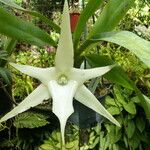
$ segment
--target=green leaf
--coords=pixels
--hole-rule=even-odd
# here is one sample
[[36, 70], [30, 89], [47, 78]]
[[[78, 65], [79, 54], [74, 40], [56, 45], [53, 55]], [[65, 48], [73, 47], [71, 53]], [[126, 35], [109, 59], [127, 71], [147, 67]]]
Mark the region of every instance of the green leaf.
[[150, 100], [147, 96], [143, 94], [144, 99], [145, 97], [145, 102], [146, 102], [150, 110]]
[[[134, 134], [130, 140], [128, 140], [129, 146], [130, 144], [131, 149], [135, 150], [139, 148], [141, 143], [140, 139], [142, 135], [140, 134], [136, 131], [135, 133], [134, 131]], [[145, 150], [145, 148], [143, 149]]]
[[131, 100], [132, 101], [135, 103], [140, 103], [140, 100], [138, 96], [134, 96], [136, 97], [132, 97]]
[[89, 34], [89, 36], [90, 38], [94, 36], [95, 36], [95, 34], [103, 32], [112, 31], [117, 25], [124, 16], [129, 9], [130, 9], [132, 5], [133, 6], [135, 0], [110, 0], [98, 18], [91, 31]]
[[[5, 67], [8, 61], [6, 60], [10, 59], [7, 57], [10, 56], [12, 53], [17, 43], [17, 40], [15, 39], [8, 38], [8, 39], [5, 45], [5, 49], [4, 47], [5, 50], [3, 51], [0, 51], [0, 59], [4, 59], [1, 61], [0, 60], [0, 65], [1, 67]], [[3, 58], [1, 58], [1, 52], [3, 52], [4, 55], [5, 53], [5, 57]]]
[[30, 112], [26, 112], [21, 114], [19, 114], [16, 118], [15, 116], [15, 120], [14, 123], [15, 127], [20, 128], [36, 128], [44, 126], [49, 123], [46, 119], [47, 119], [47, 116], [42, 115], [42, 114]]
[[149, 120], [150, 122], [150, 98], [143, 94], [140, 96], [142, 96], [141, 103], [146, 113]]
[[44, 22], [46, 23], [51, 27], [57, 32], [60, 32], [60, 27], [57, 25], [52, 21], [47, 18], [41, 14], [35, 11], [31, 11], [23, 8], [15, 3], [14, 2], [13, 0], [0, 0], [0, 2], [4, 3], [6, 5], [14, 8], [22, 11], [34, 16], [39, 18]]
[[121, 136], [122, 136], [121, 131], [120, 129], [122, 129], [118, 127], [113, 125], [106, 125], [107, 131], [108, 131], [108, 135], [106, 135], [110, 138], [109, 139], [110, 144], [113, 144], [120, 140]]
[[122, 105], [124, 105], [122, 106], [126, 105], [126, 102], [124, 97], [121, 92], [121, 87], [116, 85], [113, 87], [113, 91], [117, 101]]
[[40, 46], [49, 45], [56, 45], [56, 44], [52, 38], [50, 38], [50, 37], [47, 33], [30, 23], [22, 20], [10, 14], [4, 10], [5, 9], [0, 8], [0, 33], [10, 37], [14, 39], [25, 41], [34, 45]]
[[128, 104], [123, 105], [124, 109], [129, 113], [135, 115], [136, 113], [136, 108], [134, 102], [130, 101], [132, 102], [126, 103]]
[[95, 35], [93, 39], [91, 40], [96, 41], [96, 40], [100, 41], [101, 40], [111, 42], [119, 45], [124, 47], [128, 49], [132, 52], [142, 61], [149, 67], [150, 67], [150, 42], [145, 40], [141, 38], [135, 34], [131, 32], [127, 31], [122, 31], [118, 32], [111, 32], [103, 33]]
[[128, 137], [129, 138], [131, 138], [133, 135], [135, 131], [135, 125], [133, 121], [131, 120], [127, 122], [127, 125], [125, 125], [125, 130]]
[[94, 13], [99, 7], [102, 3], [104, 1], [102, 0], [98, 0], [92, 1], [94, 0], [89, 0], [86, 6], [80, 15], [80, 17], [77, 24], [75, 31], [73, 37], [74, 35], [74, 44], [75, 50], [77, 46], [79, 41], [80, 41], [80, 39], [81, 35], [84, 30], [84, 26], [85, 27], [88, 20]]
[[3, 60], [1, 59], [6, 60], [8, 56], [8, 53], [5, 51], [4, 50], [0, 51], [0, 59]]
[[116, 115], [120, 114], [121, 108], [113, 106], [111, 106], [106, 110], [112, 115]]
[[[145, 99], [141, 92], [135, 85], [128, 77], [124, 71], [119, 66], [119, 72], [117, 69], [113, 76], [110, 74], [108, 77], [107, 75], [112, 72], [115, 68], [115, 66], [112, 70], [107, 73], [104, 77], [108, 79], [109, 80], [111, 80], [116, 83], [121, 85], [122, 86], [130, 89], [134, 89], [142, 106], [143, 107], [146, 114], [148, 120], [150, 121], [150, 100], [148, 100], [145, 96]], [[89, 55], [85, 57], [87, 58], [85, 59], [87, 59], [89, 64], [94, 67], [96, 67], [101, 66], [115, 64], [113, 63], [115, 62], [111, 63], [112, 61], [111, 59], [111, 62], [109, 58], [105, 56], [95, 55]]]
[[113, 144], [113, 150], [120, 150], [119, 145], [115, 144]]
[[[120, 66], [117, 66], [115, 67], [108, 72], [108, 73], [104, 75], [105, 78], [114, 82], [123, 86], [124, 87], [131, 89], [133, 89], [133, 87], [129, 78], [125, 72]], [[109, 57], [95, 54], [90, 54], [92, 55], [87, 55], [86, 58], [89, 64], [93, 67], [100, 67], [102, 66], [115, 64], [116, 63], [112, 61]]]
[[142, 133], [144, 131], [145, 127], [146, 123], [145, 125], [145, 119], [144, 121], [143, 117], [137, 117], [136, 120], [136, 125], [140, 132]]
[[117, 106], [117, 105], [114, 99], [109, 96], [106, 96], [105, 100], [105, 104], [109, 106]]
[[140, 90], [135, 86], [135, 91], [140, 101], [140, 103], [144, 110], [147, 118], [149, 121], [150, 123], [150, 100], [146, 95], [142, 94]]
[[2, 78], [2, 79], [6, 84], [11, 85], [12, 81], [11, 74], [8, 69], [1, 67], [0, 68], [0, 78]]
[[11, 55], [17, 43], [17, 40], [15, 39], [8, 39], [7, 43], [6, 44], [5, 49], [9, 56]]
[[116, 85], [115, 87], [114, 85], [114, 93], [118, 102], [122, 104], [125, 110], [129, 113], [134, 115], [135, 113], [136, 115], [136, 109], [135, 105], [133, 101], [127, 102], [129, 103], [126, 102], [124, 97], [123, 96], [121, 92], [121, 88], [120, 87]]

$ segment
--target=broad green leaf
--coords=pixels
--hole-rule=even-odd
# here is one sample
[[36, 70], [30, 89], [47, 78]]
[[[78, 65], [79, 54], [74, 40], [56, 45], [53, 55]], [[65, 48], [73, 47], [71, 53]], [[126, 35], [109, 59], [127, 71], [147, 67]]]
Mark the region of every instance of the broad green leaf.
[[134, 115], [136, 114], [136, 108], [134, 102], [130, 101], [130, 102], [124, 105], [123, 106], [126, 111], [131, 114]]
[[124, 97], [121, 92], [121, 87], [116, 85], [113, 87], [113, 92], [115, 96], [117, 101], [121, 104], [122, 104], [122, 106], [126, 105], [126, 102]]
[[134, 88], [137, 95], [140, 101], [140, 103], [144, 110], [147, 118], [149, 121], [150, 123], [150, 100], [147, 96], [142, 94], [140, 90], [134, 85], [136, 87]]
[[146, 102], [150, 109], [150, 98], [149, 98], [145, 95], [143, 93], [143, 97], [144, 97]]
[[[145, 104], [144, 107], [146, 109], [147, 108], [148, 110], [147, 110], [149, 113], [148, 114], [149, 115], [149, 120], [150, 120], [150, 98], [143, 94], [142, 96], [143, 96], [144, 99], [142, 99], [144, 102], [143, 103]], [[147, 105], [145, 106], [145, 105]]]
[[124, 108], [127, 112], [134, 115], [135, 113], [136, 115], [136, 109], [135, 105], [133, 101], [127, 102], [129, 103], [126, 102], [124, 97], [121, 92], [121, 88], [120, 87], [116, 85], [115, 87], [114, 85], [114, 93], [118, 102], [120, 102]]
[[112, 115], [116, 115], [120, 114], [121, 110], [121, 108], [113, 106], [111, 106], [106, 110]]
[[[124, 70], [119, 66], [117, 66], [115, 67], [108, 72], [108, 73], [104, 75], [105, 78], [123, 86], [124, 87], [131, 89], [133, 89], [133, 87], [130, 82], [131, 82]], [[89, 64], [93, 67], [102, 67], [100, 66], [111, 65], [115, 63], [109, 58], [110, 57], [95, 54], [91, 54], [93, 55], [87, 55], [86, 58]]]
[[89, 38], [90, 38], [94, 36], [95, 36], [95, 34], [103, 32], [112, 31], [117, 25], [127, 12], [133, 5], [135, 0], [110, 0], [98, 18], [91, 31], [89, 34]]
[[[139, 132], [134, 132], [134, 135], [132, 137], [129, 141], [131, 148], [132, 149], [134, 150], [139, 149], [140, 146], [139, 146], [141, 143], [141, 138], [142, 134], [137, 133]], [[144, 150], [146, 150], [145, 147]], [[150, 146], [145, 146], [148, 147]], [[143, 142], [143, 139], [142, 140]]]
[[80, 40], [81, 35], [84, 30], [84, 26], [85, 27], [88, 20], [94, 13], [99, 7], [102, 3], [104, 1], [102, 0], [96, 0], [92, 1], [94, 0], [89, 0], [86, 6], [80, 15], [80, 17], [77, 24], [75, 31], [73, 37], [74, 35], [74, 46], [76, 50], [78, 43]]
[[52, 38], [45, 32], [32, 24], [22, 20], [10, 14], [6, 11], [4, 9], [0, 8], [0, 33], [10, 37], [14, 39], [25, 41], [34, 45], [40, 46], [49, 45], [56, 45], [56, 44]]
[[115, 106], [116, 108], [117, 105], [114, 99], [109, 96], [106, 96], [105, 100], [105, 104], [109, 106]]
[[12, 81], [11, 74], [8, 69], [1, 67], [0, 68], [0, 78], [2, 78], [2, 79], [6, 84], [11, 85]]
[[19, 114], [15, 119], [14, 123], [15, 127], [20, 128], [35, 128], [39, 127], [44, 126], [49, 123], [46, 119], [47, 119], [47, 116], [44, 116], [44, 115], [32, 112], [24, 112], [26, 113]]
[[131, 138], [133, 135], [135, 131], [135, 125], [133, 121], [131, 119], [130, 122], [129, 120], [125, 126], [127, 128], [125, 128], [127, 136], [129, 137], [127, 138]]
[[120, 128], [116, 126], [112, 125], [106, 125], [107, 130], [108, 132], [107, 137], [108, 135], [110, 144], [116, 143], [118, 140], [119, 142], [119, 140], [121, 137], [122, 136]]
[[140, 103], [140, 100], [138, 96], [134, 96], [136, 97], [132, 97], [131, 100], [132, 101], [135, 103]]
[[[81, 54], [81, 53], [85, 51], [88, 47], [94, 45], [92, 44], [94, 43], [89, 40], [94, 37], [96, 34], [104, 32], [112, 31], [117, 25], [120, 21], [125, 15], [126, 13], [131, 7], [134, 3], [135, 0], [110, 0], [98, 18], [96, 22], [91, 30], [91, 31], [88, 36], [88, 39], [77, 49], [75, 53], [75, 57], [78, 58]], [[77, 60], [79, 61], [74, 63], [76, 64], [74, 65], [79, 66], [84, 59], [82, 57], [81, 60]]]
[[98, 34], [94, 36], [93, 41], [97, 41], [95, 40], [102, 41], [100, 40], [111, 42], [119, 45], [124, 47], [128, 49], [132, 52], [142, 61], [149, 67], [150, 67], [150, 42], [145, 40], [141, 38], [135, 34], [131, 32], [127, 31], [121, 31], [119, 32], [109, 32]]
[[144, 121], [143, 116], [139, 117], [137, 117], [136, 120], [136, 125], [140, 132], [142, 133], [145, 128], [146, 124], [145, 119]]
[[60, 27], [54, 23], [54, 22], [50, 20], [46, 17], [39, 13], [35, 11], [32, 11], [25, 9], [18, 5], [12, 0], [0, 0], [0, 2], [4, 3], [4, 4], [14, 8], [22, 11], [27, 13], [31, 15], [39, 18], [44, 22], [46, 23], [51, 27], [57, 32], [60, 32]]

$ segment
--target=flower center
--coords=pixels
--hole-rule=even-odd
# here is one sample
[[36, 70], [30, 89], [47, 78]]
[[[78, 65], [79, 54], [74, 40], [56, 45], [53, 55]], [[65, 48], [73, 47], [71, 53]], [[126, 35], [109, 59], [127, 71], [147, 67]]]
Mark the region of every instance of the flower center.
[[60, 75], [57, 82], [58, 82], [58, 84], [62, 85], [66, 85], [68, 82], [68, 78], [64, 75]]

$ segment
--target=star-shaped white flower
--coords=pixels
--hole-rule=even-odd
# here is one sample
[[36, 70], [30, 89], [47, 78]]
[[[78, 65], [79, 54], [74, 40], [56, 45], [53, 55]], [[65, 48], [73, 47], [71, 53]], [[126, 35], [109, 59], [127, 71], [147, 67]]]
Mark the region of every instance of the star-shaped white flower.
[[67, 1], [65, 3], [62, 17], [61, 32], [60, 38], [57, 50], [55, 61], [55, 67], [47, 68], [42, 68], [34, 67], [26, 65], [21, 65], [13, 63], [9, 64], [23, 73], [24, 73], [41, 81], [41, 84], [29, 95], [17, 106], [3, 117], [0, 120], [2, 122], [7, 120], [33, 107], [38, 105], [44, 101], [42, 100], [48, 100], [46, 99], [53, 98], [52, 110], [55, 115], [59, 118], [61, 130], [62, 140], [65, 144], [64, 135], [65, 127], [68, 117], [74, 112], [73, 105], [73, 97], [81, 103], [95, 111], [101, 115], [105, 117], [118, 126], [119, 124], [113, 117], [101, 104], [92, 93], [88, 90], [84, 84], [85, 81], [102, 75], [108, 72], [113, 66], [108, 66], [90, 69], [85, 69], [87, 70], [81, 69], [73, 68], [73, 60], [74, 62], [73, 55], [74, 57], [72, 38], [70, 27], [70, 22], [68, 6]]

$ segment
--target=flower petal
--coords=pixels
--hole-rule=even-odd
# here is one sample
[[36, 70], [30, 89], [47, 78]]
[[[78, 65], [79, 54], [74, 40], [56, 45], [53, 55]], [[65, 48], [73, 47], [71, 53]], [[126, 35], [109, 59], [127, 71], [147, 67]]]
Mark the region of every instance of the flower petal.
[[65, 3], [62, 17], [61, 32], [59, 41], [57, 50], [56, 54], [55, 63], [56, 69], [61, 72], [65, 72], [69, 70], [69, 69], [73, 67], [73, 54], [74, 56], [73, 45], [72, 38], [70, 26], [70, 20], [69, 11], [68, 7], [67, 0], [65, 0]]
[[0, 119], [0, 123], [9, 119], [31, 108], [32, 107], [36, 106], [41, 103], [42, 103], [42, 101], [50, 98], [50, 94], [48, 92], [47, 88], [42, 84], [39, 86], [27, 97], [17, 106], [12, 110], [5, 115], [5, 116]]
[[52, 81], [50, 81], [48, 85], [49, 90], [51, 93], [51, 94], [53, 101], [52, 110], [55, 115], [59, 118], [61, 130], [62, 139], [63, 143], [65, 143], [64, 134], [65, 130], [65, 126], [68, 118], [74, 111], [73, 106], [73, 98], [74, 96], [78, 85], [76, 81], [70, 81], [65, 85], [60, 85], [54, 80]]
[[101, 115], [105, 117], [113, 123], [117, 125], [117, 126], [121, 126], [120, 125], [116, 119], [106, 110], [96, 98], [85, 86], [81, 86], [77, 91], [75, 95], [75, 99], [77, 100], [86, 106], [90, 108], [95, 111]]
[[75, 80], [81, 83], [81, 84], [87, 80], [98, 77], [103, 75], [109, 71], [115, 66], [113, 65], [109, 66], [99, 67], [96, 68], [88, 69], [83, 70], [85, 69], [78, 69], [74, 68], [73, 67], [72, 72], [71, 76], [72, 75], [71, 79]]
[[55, 69], [54, 67], [48, 68], [40, 68], [27, 65], [21, 65], [13, 63], [10, 63], [11, 67], [12, 66], [21, 72], [25, 74], [40, 80], [41, 82], [45, 84], [49, 81], [55, 78], [54, 75], [55, 77]]

